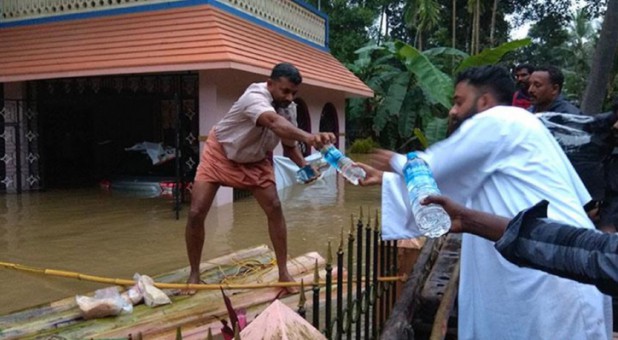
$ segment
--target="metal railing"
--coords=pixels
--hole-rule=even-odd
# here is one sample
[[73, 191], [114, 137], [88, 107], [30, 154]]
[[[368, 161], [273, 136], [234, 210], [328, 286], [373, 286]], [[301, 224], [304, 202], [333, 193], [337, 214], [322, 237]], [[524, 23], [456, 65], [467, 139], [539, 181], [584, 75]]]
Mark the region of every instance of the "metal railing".
[[20, 193], [24, 191], [37, 190], [42, 188], [40, 174], [40, 164], [37, 101], [3, 99], [0, 103], [0, 140], [0, 174], [4, 174], [0, 179], [0, 193]]
[[[362, 210], [355, 224], [354, 220], [347, 235], [347, 246], [344, 242], [344, 233], [342, 229], [340, 242], [336, 254], [336, 274], [337, 282], [333, 285], [333, 262], [331, 245], [329, 241], [327, 253], [325, 283], [324, 288], [320, 287], [318, 269], [316, 264], [314, 281], [312, 285], [312, 312], [311, 323], [329, 339], [378, 339], [396, 299], [397, 264], [397, 241], [382, 241], [377, 217], [372, 220], [370, 216], [363, 222]], [[302, 288], [298, 311], [301, 316], [306, 317], [306, 298]], [[320, 297], [321, 289], [326, 291], [322, 318], [321, 314]], [[332, 296], [334, 287], [336, 297], [334, 301]], [[346, 263], [346, 272], [344, 272], [344, 263]]]

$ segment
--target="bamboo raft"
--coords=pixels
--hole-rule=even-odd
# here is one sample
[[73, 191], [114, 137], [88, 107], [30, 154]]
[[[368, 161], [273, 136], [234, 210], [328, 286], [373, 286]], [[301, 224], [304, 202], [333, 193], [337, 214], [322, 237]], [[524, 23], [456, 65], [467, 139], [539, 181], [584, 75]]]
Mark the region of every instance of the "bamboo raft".
[[[132, 313], [119, 316], [88, 320], [83, 319], [74, 297], [67, 298], [9, 314], [0, 317], [0, 339], [94, 339], [103, 338], [128, 339], [140, 336], [146, 339], [171, 339], [176, 337], [177, 328], [181, 327], [183, 339], [205, 339], [210, 329], [215, 336], [220, 333], [221, 319], [227, 319], [227, 312], [220, 290], [200, 290], [194, 296], [170, 295], [173, 304], [151, 308], [143, 304], [135, 305]], [[201, 264], [201, 279], [208, 284], [265, 284], [276, 283], [278, 274], [274, 260], [274, 254], [267, 246], [263, 245], [223, 256]], [[235, 309], [246, 309], [247, 321], [252, 320], [281, 294], [281, 287], [267, 287], [258, 289], [243, 289], [226, 291]], [[325, 277], [325, 260], [317, 253], [311, 252], [288, 261], [288, 269], [298, 282], [303, 281], [307, 291], [315, 280], [316, 266], [321, 280]], [[189, 267], [153, 277], [156, 282], [169, 283], [184, 283], [188, 277]], [[294, 309], [298, 309], [299, 295], [294, 293], [279, 300]]]

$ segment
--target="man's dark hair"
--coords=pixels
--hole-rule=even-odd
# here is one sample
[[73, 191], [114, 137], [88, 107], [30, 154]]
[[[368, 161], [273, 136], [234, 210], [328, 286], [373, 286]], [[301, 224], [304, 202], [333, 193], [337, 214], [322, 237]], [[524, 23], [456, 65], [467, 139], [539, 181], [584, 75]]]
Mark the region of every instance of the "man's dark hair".
[[455, 84], [465, 81], [471, 85], [481, 90], [490, 92], [495, 98], [498, 103], [505, 105], [511, 105], [513, 94], [515, 90], [515, 85], [510, 73], [505, 67], [490, 65], [486, 66], [469, 68], [458, 74]]
[[295, 66], [290, 63], [284, 63], [280, 63], [275, 66], [272, 70], [270, 77], [273, 80], [277, 80], [282, 77], [287, 78], [291, 82], [296, 85], [300, 85], [302, 82], [302, 77], [299, 71]]
[[529, 74], [530, 74], [535, 71], [535, 70], [534, 66], [530, 64], [524, 63], [525, 64], [520, 64], [515, 67], [514, 70], [515, 73], [524, 69], [526, 69]]
[[564, 80], [564, 76], [561, 70], [558, 68], [554, 66], [544, 66], [536, 69], [535, 71], [542, 72], [547, 72], [549, 76], [550, 82], [552, 85], [554, 84], [558, 85], [559, 89], [559, 92], [561, 92], [563, 86]]

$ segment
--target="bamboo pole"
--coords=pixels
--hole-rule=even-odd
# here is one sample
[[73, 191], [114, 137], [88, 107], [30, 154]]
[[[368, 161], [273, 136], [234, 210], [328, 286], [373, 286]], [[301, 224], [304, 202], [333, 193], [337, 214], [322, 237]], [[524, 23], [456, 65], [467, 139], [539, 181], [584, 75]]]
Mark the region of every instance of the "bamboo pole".
[[[136, 284], [135, 280], [115, 278], [111, 278], [84, 274], [76, 272], [52, 269], [39, 268], [4, 262], [0, 262], [0, 267], [31, 273], [79, 280], [100, 283], [124, 286], [132, 286]], [[256, 283], [235, 284], [231, 283], [205, 284], [169, 283], [155, 282], [154, 286], [161, 289], [199, 290], [239, 289], [256, 289], [276, 287], [282, 288], [291, 287], [301, 287], [301, 282], [278, 282]], [[405, 280], [405, 276], [393, 276], [389, 277], [380, 277], [377, 281], [386, 282]], [[320, 281], [319, 285], [326, 286], [326, 281]], [[349, 280], [343, 280], [343, 284], [347, 284]]]

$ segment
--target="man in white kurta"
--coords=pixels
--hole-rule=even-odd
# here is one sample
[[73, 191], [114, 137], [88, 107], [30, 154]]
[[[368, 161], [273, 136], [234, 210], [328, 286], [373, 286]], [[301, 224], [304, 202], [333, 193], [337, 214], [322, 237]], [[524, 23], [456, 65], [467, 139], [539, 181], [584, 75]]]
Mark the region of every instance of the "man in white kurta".
[[[549, 218], [585, 228], [594, 228], [581, 207], [591, 199], [583, 185], [561, 149], [550, 133], [538, 119], [523, 109], [501, 105], [501, 100], [487, 101], [473, 106], [480, 109], [478, 114], [472, 113], [448, 139], [433, 145], [420, 155], [429, 165], [443, 194], [470, 208], [506, 217], [510, 217], [544, 199], [550, 201]], [[491, 242], [473, 235], [463, 234], [459, 296], [459, 339], [611, 339], [611, 310], [607, 309], [609, 300], [594, 287], [534, 270], [517, 267], [500, 256]], [[407, 206], [407, 194], [402, 176], [390, 173], [383, 176], [383, 233], [386, 238], [414, 236], [417, 232]], [[406, 159], [404, 155], [394, 155], [390, 161], [392, 169], [400, 174]], [[479, 92], [496, 97], [490, 90]], [[479, 85], [478, 90], [487, 88]]]

